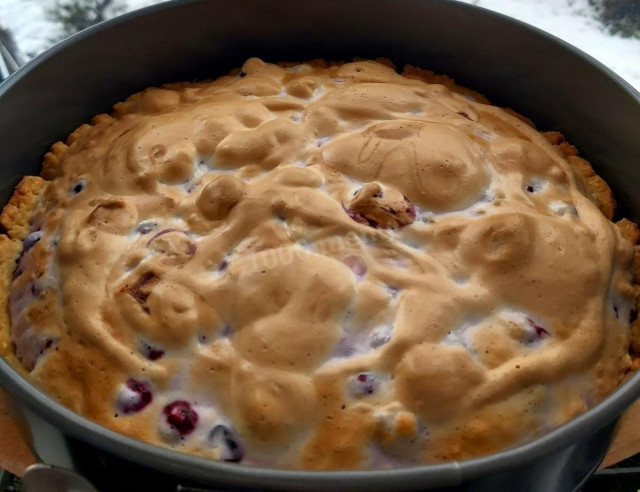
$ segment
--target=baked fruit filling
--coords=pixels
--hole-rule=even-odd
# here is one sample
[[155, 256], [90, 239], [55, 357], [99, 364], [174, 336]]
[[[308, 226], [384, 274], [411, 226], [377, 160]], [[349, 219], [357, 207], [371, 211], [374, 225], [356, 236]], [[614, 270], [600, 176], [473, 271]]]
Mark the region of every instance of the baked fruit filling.
[[135, 94], [57, 143], [46, 156], [41, 177], [25, 177], [1, 215], [0, 257], [3, 267], [2, 354], [39, 387], [70, 408], [107, 427], [148, 442], [215, 459], [271, 467], [318, 469], [386, 468], [470, 458], [498, 451], [544, 434], [590, 408], [614, 390], [633, 367], [632, 355], [640, 351], [635, 270], [639, 229], [626, 219], [612, 224], [615, 203], [606, 184], [559, 133], [539, 133], [529, 121], [440, 76], [409, 66], [399, 75], [386, 60], [331, 64], [320, 61], [276, 66], [252, 58], [238, 71], [214, 81], [172, 84]]

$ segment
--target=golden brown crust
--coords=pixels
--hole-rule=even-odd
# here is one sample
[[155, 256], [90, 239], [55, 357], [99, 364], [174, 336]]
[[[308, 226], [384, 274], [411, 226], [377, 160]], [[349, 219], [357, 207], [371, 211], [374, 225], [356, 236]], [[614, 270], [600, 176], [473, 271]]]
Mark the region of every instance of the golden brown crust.
[[[545, 137], [569, 163], [575, 175], [580, 178], [602, 212], [609, 220], [613, 220], [616, 208], [616, 202], [609, 186], [594, 170], [590, 162], [578, 156], [579, 153], [575, 146], [571, 145], [560, 132], [551, 131], [542, 133]], [[635, 309], [640, 311], [640, 246], [636, 246], [640, 239], [640, 231], [637, 225], [627, 219], [622, 219], [616, 223], [624, 236], [634, 244], [633, 281], [636, 293]], [[632, 372], [640, 368], [640, 347], [640, 319], [635, 319], [631, 326], [630, 354], [635, 358], [630, 369]]]
[[0, 223], [7, 231], [9, 238], [22, 240], [28, 233], [32, 216], [34, 210], [40, 194], [46, 185], [46, 181], [40, 177], [34, 176], [25, 176], [20, 182], [10, 200], [0, 215]]
[[578, 155], [577, 148], [566, 141], [564, 136], [562, 133], [555, 131], [549, 131], [547, 132], [542, 132], [542, 134], [552, 145], [556, 146], [557, 150], [562, 156], [566, 158]]
[[0, 354], [11, 363], [13, 367], [26, 375], [27, 372], [17, 358], [11, 341], [10, 334], [11, 321], [8, 306], [8, 294], [12, 281], [13, 273], [16, 267], [16, 263], [22, 249], [22, 245], [20, 241], [11, 239], [6, 234], [0, 234], [0, 291], [3, 295], [0, 298]]
[[91, 129], [92, 125], [86, 123], [81, 125], [69, 135], [67, 139], [66, 144], [70, 146], [71, 145], [79, 139], [81, 138], [84, 133]]
[[[633, 276], [633, 283], [635, 294], [635, 312], [637, 313], [640, 308], [640, 246], [637, 245], [640, 240], [640, 230], [636, 224], [626, 219], [622, 219], [616, 223], [623, 236], [630, 240], [634, 245]], [[631, 336], [630, 349], [631, 355], [635, 357], [630, 370], [634, 371], [638, 369], [640, 362], [637, 357], [640, 357], [640, 319], [636, 318], [631, 325]]]
[[574, 156], [569, 156], [567, 160], [576, 174], [582, 177], [600, 209], [609, 220], [612, 220], [615, 214], [616, 204], [611, 190], [605, 181], [595, 173], [589, 162], [582, 158], [576, 155]]
[[[636, 224], [626, 219], [622, 219], [616, 223], [623, 235], [631, 241], [634, 245], [633, 278], [634, 287], [636, 299], [635, 304], [635, 308], [636, 314], [640, 309], [640, 246], [637, 245], [640, 240], [640, 230]], [[631, 354], [636, 357], [640, 357], [640, 319], [635, 318], [631, 326]], [[639, 365], [634, 362], [631, 369], [635, 371]]]
[[574, 173], [583, 183], [592, 196], [598, 206], [603, 213], [609, 220], [613, 220], [616, 208], [616, 203], [610, 188], [604, 180], [596, 174], [592, 167], [590, 162], [578, 156], [579, 152], [575, 147], [567, 142], [562, 134], [558, 132], [542, 132], [547, 139], [567, 161], [570, 165]]
[[58, 141], [52, 145], [50, 151], [44, 156], [43, 167], [42, 171], [40, 175], [44, 180], [51, 180], [55, 178], [57, 174], [59, 164], [68, 149], [68, 146], [62, 142]]
[[640, 230], [636, 224], [632, 222], [627, 219], [622, 219], [615, 223], [620, 229], [624, 236], [628, 238], [633, 244], [637, 244], [640, 239]]

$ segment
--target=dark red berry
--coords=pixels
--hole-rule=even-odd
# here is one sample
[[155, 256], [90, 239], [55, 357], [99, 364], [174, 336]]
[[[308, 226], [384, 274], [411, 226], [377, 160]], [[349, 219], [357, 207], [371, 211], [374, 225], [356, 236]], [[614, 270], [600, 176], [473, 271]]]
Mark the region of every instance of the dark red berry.
[[547, 337], [551, 335], [546, 329], [534, 322], [531, 318], [527, 318], [527, 321], [532, 329], [533, 329], [533, 333], [527, 338], [526, 343], [532, 343]]
[[73, 184], [70, 190], [70, 194], [73, 196], [78, 194], [84, 190], [86, 185], [85, 181], [81, 179], [81, 180], [77, 181], [74, 185]]
[[152, 271], [146, 271], [133, 283], [125, 288], [128, 293], [142, 305], [144, 305], [149, 296], [154, 285], [160, 281], [159, 277]]
[[536, 332], [536, 334], [540, 337], [548, 336], [549, 334], [549, 332], [545, 329], [537, 325], [535, 325], [534, 328]]
[[378, 379], [372, 372], [364, 372], [356, 375], [352, 380], [349, 386], [351, 394], [356, 397], [361, 397], [370, 395], [376, 392], [380, 384]]
[[147, 355], [150, 360], [154, 361], [159, 359], [164, 355], [164, 351], [162, 350], [150, 348]]
[[142, 223], [138, 226], [137, 230], [140, 234], [144, 235], [149, 233], [155, 229], [156, 225], [155, 223], [151, 223], [147, 222], [148, 223]]
[[352, 210], [348, 208], [342, 203], [342, 207], [349, 217], [356, 222], [363, 224], [368, 225], [374, 228], [378, 228], [378, 224], [372, 221], [367, 220], [362, 214]]
[[244, 452], [234, 431], [227, 426], [222, 424], [218, 424], [212, 429], [209, 435], [209, 439], [212, 445], [213, 446], [221, 450], [220, 459], [230, 462], [238, 462], [242, 460], [244, 456]]
[[195, 429], [198, 421], [198, 414], [187, 401], [181, 400], [177, 400], [165, 406], [163, 410], [168, 425], [178, 432], [182, 436], [187, 435]]
[[539, 337], [549, 336], [550, 334], [546, 329], [538, 325], [531, 320], [529, 320], [536, 333]]
[[122, 391], [119, 400], [119, 405], [123, 413], [128, 414], [139, 412], [152, 402], [153, 396], [149, 385], [147, 382], [136, 380], [131, 378], [126, 381], [126, 389]]
[[150, 344], [143, 341], [140, 341], [139, 345], [139, 349], [140, 353], [150, 360], [154, 361], [159, 359], [165, 354], [164, 350], [151, 346]]

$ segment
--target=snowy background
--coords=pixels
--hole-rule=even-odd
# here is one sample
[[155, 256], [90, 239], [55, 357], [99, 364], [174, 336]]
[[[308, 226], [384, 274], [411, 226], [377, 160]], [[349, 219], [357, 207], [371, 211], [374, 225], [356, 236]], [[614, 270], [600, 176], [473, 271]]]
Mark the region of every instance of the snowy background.
[[[611, 33], [611, 27], [603, 24], [588, 0], [458, 0], [493, 10], [518, 19], [533, 25], [557, 36], [591, 55], [620, 75], [640, 91], [640, 36], [626, 37]], [[0, 0], [0, 26], [10, 31], [25, 59], [35, 56], [49, 47], [64, 35], [61, 25], [52, 20], [50, 12], [56, 5], [56, 0]], [[158, 3], [165, 0], [111, 0], [111, 6], [106, 11], [106, 18], [115, 15], [114, 10], [121, 6], [123, 12]]]

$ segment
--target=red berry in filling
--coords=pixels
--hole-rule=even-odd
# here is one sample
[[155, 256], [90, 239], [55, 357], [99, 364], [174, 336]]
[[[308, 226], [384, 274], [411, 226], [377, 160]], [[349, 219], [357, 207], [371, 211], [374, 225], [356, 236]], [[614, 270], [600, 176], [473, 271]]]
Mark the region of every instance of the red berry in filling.
[[81, 192], [85, 189], [86, 183], [85, 181], [81, 179], [81, 180], [77, 181], [71, 188], [69, 192], [72, 196], [79, 194]]
[[534, 322], [531, 318], [527, 318], [527, 321], [532, 329], [533, 329], [533, 333], [526, 340], [529, 344], [545, 338], [551, 335], [546, 329]]
[[149, 233], [153, 231], [155, 229], [156, 225], [157, 224], [146, 222], [148, 223], [142, 223], [138, 226], [137, 230], [140, 234], [144, 235]]
[[356, 375], [350, 383], [350, 391], [353, 397], [361, 397], [370, 395], [376, 392], [380, 384], [379, 379], [372, 373], [368, 372], [364, 372]]
[[348, 209], [343, 203], [342, 205], [343, 209], [347, 214], [350, 218], [356, 222], [371, 226], [372, 227], [377, 228], [378, 224], [374, 222], [368, 220], [361, 214], [355, 211]]
[[177, 400], [165, 406], [163, 410], [168, 425], [178, 432], [182, 436], [189, 434], [195, 429], [198, 421], [198, 414], [187, 401], [181, 400]]
[[140, 340], [139, 345], [139, 349], [140, 353], [150, 360], [154, 361], [160, 359], [165, 354], [164, 350], [151, 346], [150, 344]]
[[147, 355], [149, 359], [153, 361], [157, 360], [163, 356], [164, 355], [164, 351], [162, 350], [150, 348]]
[[147, 406], [152, 400], [153, 398], [149, 383], [131, 378], [126, 381], [126, 388], [121, 393], [119, 400], [119, 406], [123, 413], [128, 414], [139, 412]]
[[213, 447], [218, 447], [221, 451], [220, 458], [225, 461], [232, 462], [240, 462], [244, 456], [244, 451], [240, 445], [239, 440], [233, 431], [227, 426], [222, 424], [218, 424], [212, 429], [209, 435], [209, 439]]
[[414, 222], [416, 215], [415, 206], [401, 193], [388, 187], [385, 192], [381, 184], [373, 182], [367, 184], [358, 190], [351, 199], [341, 205], [349, 217], [356, 222], [368, 225], [373, 228], [392, 229], [404, 227]]

